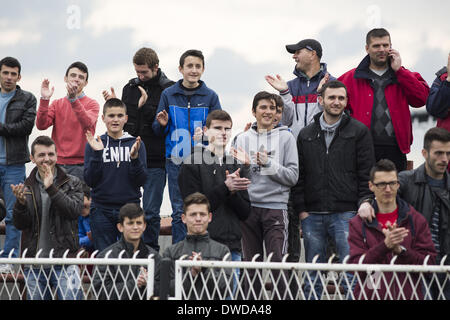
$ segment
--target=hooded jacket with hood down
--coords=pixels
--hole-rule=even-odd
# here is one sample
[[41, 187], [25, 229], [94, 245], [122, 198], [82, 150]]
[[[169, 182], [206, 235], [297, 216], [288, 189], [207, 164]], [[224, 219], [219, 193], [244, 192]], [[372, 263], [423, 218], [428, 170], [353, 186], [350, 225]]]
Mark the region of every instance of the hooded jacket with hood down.
[[[397, 223], [398, 227], [404, 227], [410, 231], [401, 244], [406, 250], [397, 256], [395, 264], [409, 264], [422, 265], [428, 255], [430, 257], [427, 264], [433, 264], [436, 256], [436, 252], [427, 223], [424, 217], [405, 201], [397, 196], [398, 216]], [[371, 223], [364, 221], [357, 215], [350, 220], [348, 241], [350, 246], [350, 257], [348, 263], [359, 263], [360, 258], [365, 255], [363, 263], [368, 264], [390, 264], [394, 256], [393, 252], [387, 248], [384, 242], [385, 237], [379, 224], [377, 219], [373, 219]], [[371, 300], [385, 300], [389, 299], [398, 300], [422, 299], [422, 285], [419, 281], [419, 274], [410, 273], [411, 280], [406, 279], [406, 273], [397, 273], [398, 280], [393, 279], [393, 272], [384, 272], [385, 280], [375, 279], [371, 279], [365, 274], [358, 273], [360, 278], [355, 288], [354, 293], [356, 299]], [[374, 202], [374, 210], [378, 214], [378, 207], [376, 202]], [[397, 285], [399, 283], [403, 284], [401, 288]], [[415, 291], [411, 285], [411, 282], [415, 286]], [[388, 289], [385, 284], [390, 284]], [[378, 286], [373, 286], [375, 282]], [[360, 287], [363, 282], [363, 288]]]
[[123, 205], [130, 202], [136, 203], [140, 203], [141, 193], [140, 188], [145, 183], [146, 177], [146, 151], [143, 143], [141, 143], [137, 159], [131, 159], [130, 154], [131, 148], [137, 139], [125, 132], [119, 139], [115, 139], [106, 134], [100, 136], [104, 146], [103, 150], [94, 151], [88, 143], [86, 144], [84, 170], [84, 179], [87, 185], [92, 188], [91, 195], [93, 202], [104, 207], [115, 208], [119, 208]]

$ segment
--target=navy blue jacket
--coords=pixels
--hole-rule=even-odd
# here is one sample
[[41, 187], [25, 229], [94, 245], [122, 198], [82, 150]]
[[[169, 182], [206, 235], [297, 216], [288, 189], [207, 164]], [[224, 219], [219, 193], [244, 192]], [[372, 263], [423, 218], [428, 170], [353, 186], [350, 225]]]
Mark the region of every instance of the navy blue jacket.
[[139, 203], [141, 196], [140, 188], [144, 183], [146, 179], [146, 153], [144, 143], [141, 143], [138, 158], [133, 160], [130, 157], [130, 150], [137, 139], [125, 132], [122, 137], [116, 140], [105, 134], [100, 137], [105, 149], [98, 151], [94, 151], [88, 143], [86, 144], [84, 166], [84, 179], [87, 185], [92, 188], [91, 194], [92, 202], [101, 206], [111, 208], [119, 208], [128, 202]]

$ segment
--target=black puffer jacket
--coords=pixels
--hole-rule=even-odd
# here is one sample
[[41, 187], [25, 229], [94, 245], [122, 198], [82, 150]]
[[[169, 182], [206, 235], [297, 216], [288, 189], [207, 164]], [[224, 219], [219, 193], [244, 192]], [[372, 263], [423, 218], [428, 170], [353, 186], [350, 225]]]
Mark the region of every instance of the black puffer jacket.
[[[223, 244], [227, 245], [230, 251], [241, 251], [241, 236], [240, 221], [246, 220], [250, 212], [250, 202], [247, 190], [230, 193], [224, 182], [226, 178], [226, 169], [231, 174], [241, 167], [240, 176], [245, 178], [246, 174], [244, 167], [238, 164], [230, 155], [220, 159], [223, 164], [219, 164], [219, 158], [204, 147], [195, 147], [191, 157], [186, 158], [181, 168], [178, 178], [178, 182], [183, 199], [194, 192], [199, 192], [204, 194], [210, 202], [212, 214], [212, 220], [208, 227], [208, 231], [211, 238]], [[202, 163], [195, 163], [196, 160]]]
[[359, 199], [371, 194], [368, 185], [370, 171], [375, 161], [372, 139], [368, 128], [358, 121], [344, 113], [339, 126], [336, 130], [334, 137], [327, 152], [324, 136], [319, 121], [322, 112], [313, 117], [315, 121], [300, 131], [297, 142], [299, 157], [299, 179], [297, 184], [293, 189], [293, 196], [294, 210], [298, 213], [303, 211], [310, 212], [335, 212], [356, 211]]
[[[403, 171], [399, 173], [399, 179], [400, 183], [399, 194], [404, 200], [410, 204], [419, 212], [423, 215], [430, 225], [435, 202], [433, 192], [427, 181], [425, 169], [425, 165], [423, 164], [414, 170]], [[441, 255], [450, 255], [450, 195], [450, 176], [445, 172], [445, 189], [435, 195], [441, 200], [440, 221], [440, 232], [439, 230]], [[448, 258], [446, 263], [450, 263]]]
[[32, 131], [36, 116], [36, 97], [31, 93], [23, 90], [17, 85], [15, 94], [11, 99], [7, 107], [6, 112], [5, 123], [0, 123], [0, 136], [5, 137], [7, 163], [8, 165], [17, 164], [23, 164], [30, 161], [30, 155], [28, 147], [28, 138]]
[[[79, 248], [78, 233], [78, 218], [82, 210], [83, 204], [83, 192], [80, 180], [76, 176], [67, 175], [63, 169], [56, 165], [57, 171], [56, 183], [49, 187], [47, 191], [51, 200], [50, 213], [50, 229], [52, 245], [54, 249], [54, 257], [61, 257], [68, 248], [69, 250], [69, 256], [75, 256]], [[34, 257], [37, 252], [40, 230], [40, 223], [42, 215], [42, 205], [39, 187], [39, 183], [36, 178], [37, 167], [35, 167], [25, 181], [25, 185], [27, 189], [25, 193], [26, 199], [25, 205], [23, 205], [17, 200], [13, 211], [13, 221], [14, 225], [17, 229], [22, 230], [22, 252], [27, 248], [27, 257]]]
[[[99, 265], [94, 270], [94, 277], [93, 282], [97, 297], [101, 300], [135, 300], [146, 299], [146, 288], [139, 288], [136, 281], [140, 272], [140, 266], [136, 265], [124, 265], [120, 266], [114, 265]], [[138, 259], [146, 259], [153, 254], [155, 262], [154, 279], [154, 296], [159, 296], [160, 266], [161, 258], [158, 252], [148, 246], [141, 240], [138, 247], [139, 252], [136, 257]], [[134, 249], [133, 244], [126, 242], [123, 236], [119, 241], [106, 248], [96, 257], [103, 258], [110, 252], [108, 258], [118, 258], [122, 251], [125, 251], [120, 258], [129, 259], [134, 256]], [[147, 269], [144, 265], [143, 267]]]
[[[123, 130], [136, 137], [140, 136], [146, 147], [147, 161], [147, 167], [152, 168], [165, 168], [165, 137], [161, 136], [155, 135], [152, 129], [152, 124], [155, 118], [157, 109], [162, 91], [166, 88], [174, 84], [174, 82], [167, 78], [165, 74], [159, 68], [157, 75], [148, 81], [143, 82], [136, 78], [131, 79], [124, 87], [122, 93], [122, 101], [126, 104], [127, 108], [128, 120]], [[148, 97], [146, 103], [140, 108], [138, 108], [138, 102], [141, 96], [138, 86], [142, 86], [146, 90]]]

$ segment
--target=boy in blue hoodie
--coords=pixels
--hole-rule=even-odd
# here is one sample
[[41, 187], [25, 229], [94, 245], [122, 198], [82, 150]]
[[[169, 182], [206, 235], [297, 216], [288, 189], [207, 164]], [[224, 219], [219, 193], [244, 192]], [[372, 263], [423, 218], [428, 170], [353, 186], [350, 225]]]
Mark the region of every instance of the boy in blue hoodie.
[[162, 92], [156, 116], [152, 126], [155, 133], [161, 135], [166, 135], [166, 169], [168, 176], [168, 182], [169, 194], [172, 207], [172, 242], [176, 243], [184, 239], [186, 235], [186, 228], [180, 218], [183, 211], [183, 201], [178, 184], [178, 175], [184, 157], [190, 156], [192, 147], [196, 143], [193, 138], [197, 130], [201, 130], [206, 124], [206, 119], [210, 111], [222, 109], [217, 94], [206, 86], [200, 79], [204, 71], [204, 56], [200, 50], [188, 50], [180, 57], [179, 70], [184, 78]]
[[102, 119], [106, 126], [108, 132], [100, 137], [95, 138], [90, 131], [86, 132], [87, 142], [85, 153], [84, 176], [86, 184], [92, 188], [91, 195], [92, 199], [90, 217], [91, 229], [94, 249], [100, 251], [117, 241], [120, 235], [116, 227], [120, 208], [127, 203], [140, 203], [141, 193], [140, 189], [146, 179], [146, 152], [140, 137], [135, 138], [122, 130], [127, 120], [126, 107], [120, 99], [113, 98], [106, 101], [103, 110]]

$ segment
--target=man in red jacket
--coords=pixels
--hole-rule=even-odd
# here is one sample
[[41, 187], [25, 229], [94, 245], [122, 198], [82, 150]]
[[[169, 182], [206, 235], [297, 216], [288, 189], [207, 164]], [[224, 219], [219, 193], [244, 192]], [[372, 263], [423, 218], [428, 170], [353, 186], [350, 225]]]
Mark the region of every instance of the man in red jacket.
[[[396, 255], [395, 264], [409, 264], [422, 265], [426, 257], [430, 256], [428, 263], [433, 264], [436, 257], [436, 252], [426, 219], [409, 204], [397, 196], [399, 185], [397, 170], [393, 162], [383, 158], [371, 169], [369, 187], [375, 196], [374, 206], [376, 218], [369, 222], [358, 215], [351, 219], [350, 223], [348, 240], [350, 248], [350, 254], [349, 263], [358, 263], [364, 254], [363, 263], [372, 264], [389, 264]], [[406, 273], [396, 273], [397, 279], [393, 279], [393, 273], [388, 272], [383, 275], [385, 279], [378, 278], [374, 280], [375, 275], [366, 276], [361, 275], [353, 293], [356, 299], [380, 300], [391, 299], [422, 299], [421, 285], [418, 274], [409, 274], [410, 280], [406, 279]]]
[[350, 111], [352, 116], [370, 128], [373, 138], [375, 150], [376, 161], [386, 158], [394, 162], [399, 172], [406, 169], [407, 161], [406, 156], [409, 152], [413, 140], [411, 118], [409, 106], [420, 108], [425, 105], [429, 92], [429, 88], [426, 82], [419, 73], [412, 72], [403, 67], [399, 52], [392, 48], [390, 35], [387, 30], [381, 28], [370, 30], [366, 37], [366, 48], [367, 55], [356, 68], [349, 71], [337, 78], [346, 85], [348, 92], [348, 102], [347, 107]]
[[88, 83], [88, 68], [83, 62], [74, 62], [67, 68], [64, 80], [66, 82], [67, 94], [65, 97], [55, 100], [50, 105], [50, 99], [54, 91], [54, 87], [50, 88], [50, 84], [48, 79], [44, 79], [41, 86], [41, 97], [36, 119], [36, 127], [40, 130], [45, 130], [53, 125], [52, 133], [52, 137], [58, 151], [58, 155], [57, 164], [61, 166], [66, 172], [83, 180], [84, 151], [87, 142], [85, 132], [90, 131], [94, 136], [99, 110], [99, 104], [93, 99], [86, 96], [83, 90]]

